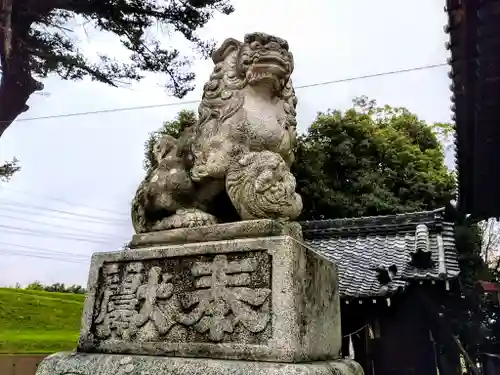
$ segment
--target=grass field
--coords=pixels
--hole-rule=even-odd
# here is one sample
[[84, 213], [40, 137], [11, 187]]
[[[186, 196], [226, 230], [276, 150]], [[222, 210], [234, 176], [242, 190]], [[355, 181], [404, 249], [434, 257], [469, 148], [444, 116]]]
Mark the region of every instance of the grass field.
[[78, 338], [84, 295], [25, 290], [20, 289], [0, 288], [0, 353], [50, 353], [63, 350], [74, 350]]

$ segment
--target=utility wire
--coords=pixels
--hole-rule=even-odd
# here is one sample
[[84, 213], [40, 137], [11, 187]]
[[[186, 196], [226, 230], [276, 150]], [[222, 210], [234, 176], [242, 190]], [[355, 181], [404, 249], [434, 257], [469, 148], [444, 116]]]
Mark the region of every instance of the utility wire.
[[48, 253], [57, 255], [73, 257], [78, 258], [83, 260], [86, 259], [90, 258], [90, 255], [86, 255], [73, 253], [54, 250], [24, 245], [20, 245], [12, 243], [4, 242], [0, 242], [0, 250], [4, 246], [10, 246], [19, 248], [24, 249], [42, 251]]
[[[199, 103], [201, 100], [192, 100], [188, 101], [182, 101], [171, 103], [158, 104], [141, 106], [137, 106], [117, 108], [81, 112], [44, 116], [20, 119], [15, 120], [18, 122], [25, 121], [45, 120], [50, 119], [71, 117], [98, 114], [119, 112], [150, 109], [193, 104]], [[436, 64], [421, 66], [417, 67], [378, 73], [344, 78], [340, 79], [309, 84], [296, 86], [295, 89], [301, 89], [345, 82], [379, 77], [399, 74], [423, 70], [432, 69], [448, 66], [447, 62], [446, 63]]]
[[[128, 107], [62, 114], [21, 119], [16, 121], [29, 121], [70, 117], [118, 112], [158, 108], [194, 104], [199, 103], [201, 100], [193, 100], [189, 101], [184, 101], [152, 105]], [[295, 89], [301, 89], [352, 81], [378, 77], [405, 73], [448, 66], [448, 63], [442, 63], [399, 70], [345, 78], [336, 80], [320, 82], [311, 84], [295, 86]], [[54, 209], [46, 207], [33, 205], [22, 202], [10, 201], [5, 201], [0, 203], [6, 205], [16, 206], [20, 205], [25, 207], [54, 212], [62, 214], [74, 216], [80, 218], [84, 218], [103, 223], [119, 225], [117, 222], [111, 222], [103, 218]], [[51, 236], [66, 239], [85, 242], [101, 243], [105, 244], [108, 242], [99, 241], [96, 239], [90, 239], [79, 237], [70, 236], [66, 233], [49, 232], [37, 231], [16, 227], [0, 225], [10, 231], [17, 231], [24, 232], [17, 234], [32, 235], [43, 235], [50, 234]], [[117, 214], [126, 215], [115, 211], [86, 206], [90, 208]], [[23, 254], [29, 256], [47, 259], [55, 259], [57, 258], [38, 255], [33, 255]], [[23, 255], [18, 252], [13, 252], [13, 255]], [[63, 199], [56, 198], [51, 198], [63, 202]], [[125, 224], [127, 223], [124, 219], [119, 221]], [[57, 259], [57, 260], [68, 261], [68, 260]], [[19, 248], [23, 245], [17, 245]]]
[[57, 257], [46, 256], [32, 253], [22, 252], [15, 250], [7, 250], [1, 249], [0, 252], [0, 257], [1, 255], [8, 256], [17, 256], [35, 258], [53, 260], [71, 263], [83, 264], [87, 264], [90, 262], [86, 262], [82, 260], [70, 259], [68, 259]]
[[67, 234], [56, 232], [52, 232], [29, 229], [12, 226], [0, 224], [0, 228], [6, 228], [1, 232], [8, 232], [13, 233], [19, 235], [37, 236], [48, 237], [46, 236], [52, 237], [69, 240], [94, 243], [99, 244], [105, 244], [110, 245], [114, 243], [114, 241], [108, 241], [100, 239], [95, 239], [82, 237], [72, 236]]
[[108, 234], [98, 232], [86, 231], [73, 227], [66, 226], [35, 220], [13, 216], [8, 215], [0, 214], [0, 217], [27, 222], [29, 223], [45, 225], [57, 228], [65, 229], [77, 232], [78, 233], [66, 233], [70, 235], [77, 234], [86, 234], [92, 236], [99, 237], [103, 239], [113, 239], [110, 237], [106, 235]]
[[[96, 219], [91, 219], [78, 217], [78, 213], [73, 216], [67, 217], [59, 217], [55, 216], [51, 218], [62, 220], [73, 220], [95, 224], [104, 225], [111, 225], [124, 227], [127, 225], [123, 223], [110, 222], [104, 221], [100, 221], [101, 219], [96, 217]], [[29, 209], [24, 209], [17, 207], [8, 207], [8, 209], [2, 208], [2, 212], [10, 212], [23, 214], [34, 215], [40, 215], [40, 213], [35, 210], [28, 208]], [[0, 202], [0, 206], [7, 204]], [[15, 205], [10, 205], [13, 206]]]
[[6, 188], [9, 190], [11, 190], [25, 194], [43, 198], [50, 200], [57, 201], [71, 205], [77, 205], [75, 206], [86, 207], [98, 211], [109, 213], [116, 215], [123, 216], [130, 216], [126, 213], [117, 211], [105, 208], [96, 207], [70, 201], [56, 197], [52, 196], [44, 195], [38, 193], [34, 193], [29, 191], [18, 189], [13, 188], [7, 184], [0, 185], [2, 189]]
[[316, 83], [299, 86], [294, 87], [297, 89], [307, 88], [320, 86], [339, 83], [378, 77], [383, 76], [399, 74], [418, 71], [423, 70], [432, 69], [449, 66], [449, 64], [445, 63], [439, 64], [434, 64], [417, 67], [398, 70], [365, 75], [361, 76], [357, 76], [340, 79], [331, 81], [327, 81]]
[[0, 205], [14, 206], [15, 207], [19, 206], [37, 209], [40, 210], [44, 210], [57, 213], [89, 219], [100, 222], [117, 224], [118, 223], [128, 224], [127, 220], [120, 220], [112, 221], [105, 219], [107, 218], [102, 218], [95, 216], [82, 214], [78, 214], [73, 212], [55, 209], [47, 207], [30, 204], [29, 203], [10, 200], [0, 199]]

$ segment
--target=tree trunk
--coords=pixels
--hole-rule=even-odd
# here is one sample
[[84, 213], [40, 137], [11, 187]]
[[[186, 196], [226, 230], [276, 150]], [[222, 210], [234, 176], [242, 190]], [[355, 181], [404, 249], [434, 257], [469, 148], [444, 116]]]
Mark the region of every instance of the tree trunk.
[[26, 103], [30, 96], [37, 88], [35, 83], [36, 81], [29, 76], [29, 80], [19, 74], [6, 73], [4, 69], [2, 76], [0, 87], [0, 138], [4, 132], [20, 114], [27, 110], [27, 106]]
[[27, 47], [26, 42], [33, 19], [28, 15], [25, 14], [16, 16], [16, 9], [13, 9], [13, 0], [1, 0], [0, 35], [0, 47], [2, 76], [0, 83], [0, 138], [4, 132], [20, 114], [27, 110], [26, 103], [32, 93], [43, 88], [43, 85], [32, 78], [31, 74], [30, 63], [31, 55]]

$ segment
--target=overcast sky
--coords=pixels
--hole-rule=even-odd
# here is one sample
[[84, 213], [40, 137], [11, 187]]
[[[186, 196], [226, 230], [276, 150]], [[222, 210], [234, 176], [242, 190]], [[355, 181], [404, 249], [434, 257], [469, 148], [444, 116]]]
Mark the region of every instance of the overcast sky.
[[[172, 119], [180, 109], [197, 109], [195, 104], [26, 121], [22, 119], [98, 110], [180, 102], [165, 93], [161, 86], [162, 76], [157, 75], [129, 88], [113, 88], [90, 82], [66, 82], [54, 77], [44, 81], [46, 95], [33, 95], [29, 102], [30, 110], [24, 114], [8, 129], [0, 140], [0, 162], [17, 156], [23, 168], [11, 181], [0, 188], [0, 285], [24, 284], [36, 280], [46, 283], [86, 284], [90, 255], [94, 252], [116, 250], [131, 238], [133, 232], [129, 217], [129, 204], [144, 174], [142, 167], [143, 145], [148, 133], [160, 127], [163, 121]], [[261, 31], [287, 39], [295, 58], [294, 84], [298, 86], [352, 77], [443, 63], [449, 55], [443, 46], [448, 36], [442, 31], [446, 21], [443, 0], [379, 0], [314, 0], [302, 1], [280, 0], [238, 0], [233, 2], [236, 10], [232, 15], [216, 17], [202, 32], [203, 36], [214, 39], [220, 44], [227, 36], [242, 40], [245, 33]], [[297, 90], [299, 131], [304, 131], [319, 112], [331, 108], [346, 109], [354, 96], [366, 95], [382, 104], [405, 106], [428, 122], [449, 122], [451, 117], [448, 67], [441, 67], [407, 73], [312, 87]], [[86, 32], [80, 27], [75, 30], [83, 48], [93, 53], [100, 49], [118, 57], [125, 53], [112, 36]], [[197, 75], [196, 90], [182, 100], [198, 100], [201, 95], [201, 89], [212, 69], [212, 61], [197, 61], [193, 68]], [[189, 47], [182, 49], [189, 54]]]

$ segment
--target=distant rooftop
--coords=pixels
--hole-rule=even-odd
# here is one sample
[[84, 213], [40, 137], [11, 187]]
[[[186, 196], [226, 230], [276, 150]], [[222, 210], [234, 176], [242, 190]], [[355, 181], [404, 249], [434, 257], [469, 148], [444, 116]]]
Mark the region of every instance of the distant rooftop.
[[302, 222], [305, 243], [337, 263], [339, 272], [341, 298], [361, 298], [389, 296], [405, 289], [410, 280], [447, 280], [455, 278], [459, 273], [459, 266], [454, 241], [453, 223], [444, 222], [444, 208], [439, 210], [392, 215]]

